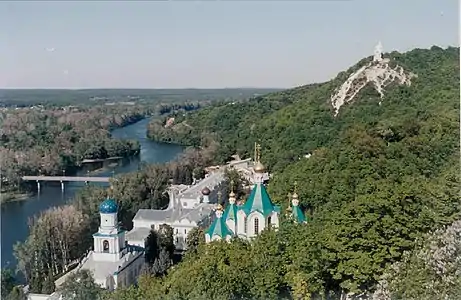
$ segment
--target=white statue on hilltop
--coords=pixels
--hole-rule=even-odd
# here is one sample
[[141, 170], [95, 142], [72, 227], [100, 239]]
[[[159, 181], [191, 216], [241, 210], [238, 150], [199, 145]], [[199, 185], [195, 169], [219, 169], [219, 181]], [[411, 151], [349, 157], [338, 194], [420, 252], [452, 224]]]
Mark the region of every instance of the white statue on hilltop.
[[378, 62], [382, 61], [382, 55], [383, 47], [380, 41], [375, 48], [374, 53], [374, 58], [373, 60], [377, 62]]

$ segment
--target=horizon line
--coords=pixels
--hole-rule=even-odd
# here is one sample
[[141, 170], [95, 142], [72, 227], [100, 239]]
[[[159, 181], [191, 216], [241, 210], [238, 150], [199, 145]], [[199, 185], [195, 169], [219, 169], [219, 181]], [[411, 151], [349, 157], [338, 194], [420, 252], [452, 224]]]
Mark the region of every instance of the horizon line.
[[182, 87], [178, 88], [160, 87], [153, 88], [145, 87], [139, 88], [141, 87], [132, 87], [134, 88], [126, 87], [99, 87], [77, 88], [67, 88], [45, 87], [47, 88], [39, 87], [0, 87], [0, 91], [3, 90], [63, 90], [67, 91], [96, 90], [223, 90], [238, 89], [242, 90], [247, 89], [274, 89], [281, 90], [293, 88], [298, 86], [293, 86], [291, 87]]

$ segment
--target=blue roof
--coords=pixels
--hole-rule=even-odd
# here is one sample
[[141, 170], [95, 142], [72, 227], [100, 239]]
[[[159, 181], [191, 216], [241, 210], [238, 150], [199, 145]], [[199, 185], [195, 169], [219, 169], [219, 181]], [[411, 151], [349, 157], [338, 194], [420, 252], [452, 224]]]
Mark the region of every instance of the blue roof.
[[226, 223], [224, 216], [220, 218], [216, 217], [208, 229], [208, 230], [204, 233], [209, 235], [211, 239], [215, 235], [219, 236], [224, 239], [228, 236], [233, 236], [233, 232], [229, 228]]
[[292, 205], [292, 216], [296, 222], [301, 223], [302, 223], [306, 222], [306, 218], [300, 207], [296, 205]]
[[257, 183], [253, 188], [246, 202], [240, 209], [244, 211], [247, 216], [252, 212], [257, 211], [261, 213], [265, 216], [269, 216], [273, 211], [279, 212], [280, 208], [273, 204], [267, 191], [263, 184]]
[[226, 208], [223, 215], [223, 219], [226, 220], [230, 219], [236, 221], [237, 217], [237, 212], [238, 210], [237, 205], [233, 204], [229, 204]]
[[102, 202], [99, 207], [99, 212], [102, 213], [110, 214], [113, 213], [117, 213], [118, 209], [118, 206], [115, 200], [110, 198], [108, 198]]

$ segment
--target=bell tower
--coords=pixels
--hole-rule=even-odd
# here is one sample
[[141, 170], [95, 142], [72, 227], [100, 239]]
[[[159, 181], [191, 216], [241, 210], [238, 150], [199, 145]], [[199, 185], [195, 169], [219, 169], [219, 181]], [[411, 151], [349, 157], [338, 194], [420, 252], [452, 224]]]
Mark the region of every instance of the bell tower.
[[108, 198], [102, 202], [99, 207], [100, 219], [100, 226], [97, 233], [93, 234], [94, 244], [94, 259], [98, 261], [118, 261], [123, 254], [123, 251], [125, 247], [125, 232], [119, 228], [117, 215], [118, 211], [118, 206], [115, 200], [110, 198]]

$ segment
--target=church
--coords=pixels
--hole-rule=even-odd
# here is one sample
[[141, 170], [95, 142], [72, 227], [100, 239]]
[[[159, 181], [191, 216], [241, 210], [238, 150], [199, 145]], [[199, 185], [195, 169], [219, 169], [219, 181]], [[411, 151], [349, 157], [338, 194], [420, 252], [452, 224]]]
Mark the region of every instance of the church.
[[[207, 243], [217, 240], [225, 240], [229, 241], [235, 237], [246, 239], [250, 239], [255, 237], [266, 228], [270, 227], [276, 229], [279, 227], [281, 208], [273, 203], [268, 193], [264, 184], [264, 177], [266, 170], [260, 159], [260, 146], [255, 144], [255, 158], [253, 180], [254, 184], [250, 194], [244, 203], [240, 204], [236, 203], [236, 194], [231, 190], [226, 208], [221, 205], [218, 205], [215, 212], [215, 218], [205, 233], [205, 239]], [[287, 212], [289, 218], [298, 223], [306, 223], [306, 218], [299, 205], [298, 195], [295, 186], [295, 191], [290, 197], [291, 202], [288, 206]]]

